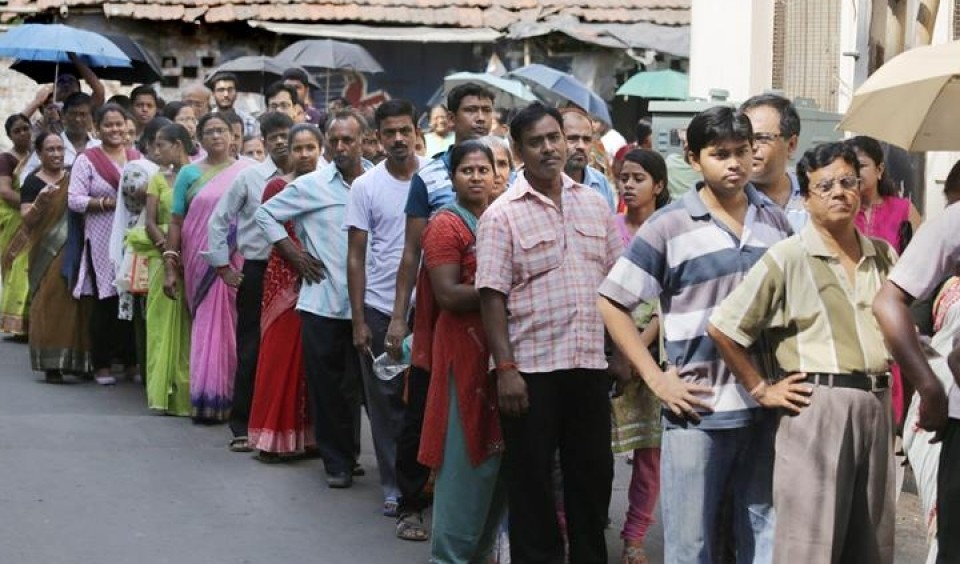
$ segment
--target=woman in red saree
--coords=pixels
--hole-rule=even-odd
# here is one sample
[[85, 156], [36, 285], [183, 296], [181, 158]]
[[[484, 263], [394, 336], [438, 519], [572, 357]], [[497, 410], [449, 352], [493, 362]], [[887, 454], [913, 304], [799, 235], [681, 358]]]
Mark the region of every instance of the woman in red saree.
[[[308, 409], [302, 356], [301, 319], [295, 309], [300, 285], [300, 275], [275, 248], [271, 253], [265, 274], [261, 316], [261, 343], [248, 430], [249, 446], [259, 451], [257, 458], [265, 462], [279, 461], [306, 450], [314, 444], [312, 428]], [[319, 129], [309, 124], [301, 124], [292, 128], [289, 135], [288, 175], [271, 180], [266, 186], [263, 197], [264, 202], [279, 193], [293, 179], [316, 170], [322, 146], [322, 135]], [[300, 243], [291, 224], [287, 223], [286, 229], [292, 242], [299, 247]]]

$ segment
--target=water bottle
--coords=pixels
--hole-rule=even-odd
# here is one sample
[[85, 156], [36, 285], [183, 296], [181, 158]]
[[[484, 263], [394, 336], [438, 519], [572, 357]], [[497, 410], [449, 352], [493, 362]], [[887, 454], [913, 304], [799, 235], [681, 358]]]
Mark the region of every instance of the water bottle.
[[386, 352], [375, 358], [373, 362], [373, 371], [378, 378], [383, 381], [389, 381], [395, 378], [409, 367], [411, 354], [411, 346], [412, 334], [402, 342], [402, 356], [400, 360], [396, 360]]

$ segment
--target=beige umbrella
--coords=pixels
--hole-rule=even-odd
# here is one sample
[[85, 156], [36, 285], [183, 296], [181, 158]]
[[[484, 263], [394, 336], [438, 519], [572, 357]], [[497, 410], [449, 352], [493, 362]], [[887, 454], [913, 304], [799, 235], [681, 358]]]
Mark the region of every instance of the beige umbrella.
[[856, 92], [850, 107], [837, 127], [841, 130], [872, 136], [911, 151], [960, 150], [960, 40], [950, 43], [911, 49], [891, 59], [866, 80]]

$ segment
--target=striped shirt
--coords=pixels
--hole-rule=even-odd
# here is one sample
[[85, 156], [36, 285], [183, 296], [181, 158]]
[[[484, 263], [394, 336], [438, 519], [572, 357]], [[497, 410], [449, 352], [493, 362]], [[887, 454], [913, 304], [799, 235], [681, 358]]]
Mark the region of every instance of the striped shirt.
[[782, 374], [798, 372], [821, 373], [881, 372], [889, 369], [890, 358], [878, 325], [872, 312], [872, 302], [896, 259], [896, 253], [887, 243], [858, 234], [861, 250], [852, 285], [835, 253], [827, 248], [815, 227], [809, 223], [800, 233], [773, 246], [749, 272], [739, 287], [722, 302], [710, 319], [711, 324], [737, 343], [749, 347], [765, 332]]
[[[255, 219], [272, 245], [289, 237], [283, 223], [293, 220], [295, 233], [302, 243], [304, 251], [322, 262], [324, 279], [318, 283], [302, 282], [296, 310], [334, 319], [352, 319], [347, 286], [347, 232], [342, 229], [350, 190], [336, 165], [331, 164], [318, 171], [300, 177], [289, 183], [282, 191], [259, 207], [255, 213]], [[367, 161], [363, 161], [364, 170], [369, 170], [373, 166]]]
[[[714, 395], [703, 397], [714, 411], [701, 414], [702, 420], [697, 426], [703, 429], [728, 429], [746, 426], [753, 421], [757, 405], [743, 389], [722, 360], [713, 342], [706, 333], [707, 322], [714, 308], [736, 288], [746, 273], [772, 245], [793, 233], [781, 209], [749, 185], [746, 189], [748, 205], [741, 238], [736, 237], [728, 228], [713, 219], [700, 197], [703, 182], [679, 200], [662, 209], [641, 226], [628, 249], [599, 288], [601, 295], [631, 311], [643, 302], [659, 299], [662, 312], [661, 321], [667, 362], [676, 367], [682, 380], [711, 387]], [[678, 419], [672, 413], [664, 411], [665, 427], [685, 426], [694, 423]]]
[[476, 287], [492, 289], [505, 295], [507, 300], [509, 338], [519, 370], [528, 373], [543, 373], [573, 369], [606, 369], [603, 324], [596, 306], [596, 289], [623, 250], [621, 236], [606, 201], [593, 190], [563, 175], [562, 208], [532, 188], [523, 174], [519, 174], [514, 185], [488, 208], [479, 220], [476, 246], [477, 262]]

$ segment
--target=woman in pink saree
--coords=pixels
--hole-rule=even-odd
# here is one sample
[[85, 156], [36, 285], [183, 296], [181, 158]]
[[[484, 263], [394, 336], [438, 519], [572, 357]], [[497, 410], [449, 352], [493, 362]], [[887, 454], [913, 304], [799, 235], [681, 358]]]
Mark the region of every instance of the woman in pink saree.
[[[190, 359], [191, 416], [196, 423], [212, 423], [224, 421], [229, 417], [234, 375], [237, 364], [235, 340], [236, 311], [235, 304], [236, 289], [225, 284], [200, 254], [207, 249], [207, 225], [216, 205], [229, 188], [240, 171], [249, 166], [248, 162], [234, 160], [230, 155], [231, 129], [219, 114], [206, 114], [198, 124], [198, 132], [207, 156], [202, 160], [183, 167], [175, 180], [171, 222], [163, 255], [166, 274], [164, 292], [170, 297], [176, 297], [178, 269], [182, 268], [186, 301], [193, 319]], [[234, 251], [231, 258], [232, 267], [241, 271], [242, 257]]]

